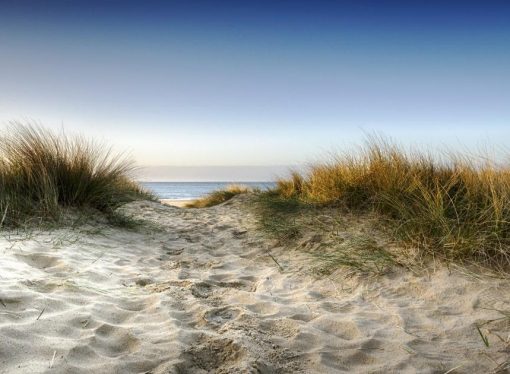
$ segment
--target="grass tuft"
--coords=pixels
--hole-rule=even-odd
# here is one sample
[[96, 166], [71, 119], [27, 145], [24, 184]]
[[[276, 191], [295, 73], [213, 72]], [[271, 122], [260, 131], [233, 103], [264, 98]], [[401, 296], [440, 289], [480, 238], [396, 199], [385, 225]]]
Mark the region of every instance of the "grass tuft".
[[133, 164], [121, 155], [116, 155], [102, 145], [84, 139], [80, 137], [70, 138], [63, 134], [56, 134], [39, 126], [11, 123], [0, 136], [0, 226], [15, 226], [59, 220], [64, 208], [72, 207], [94, 209], [110, 215], [122, 204], [139, 199], [153, 199], [151, 195], [145, 191], [130, 178], [130, 174], [133, 170]]
[[233, 198], [234, 196], [252, 191], [251, 189], [245, 186], [239, 185], [234, 184], [226, 187], [225, 189], [221, 190], [214, 191], [207, 195], [202, 198], [193, 201], [185, 205], [188, 208], [204, 208], [214, 206], [220, 204], [229, 200]]
[[357, 153], [334, 157], [328, 162], [312, 166], [307, 174], [294, 173], [289, 179], [279, 180], [273, 194], [293, 205], [296, 201], [316, 206], [342, 208], [359, 213], [376, 213], [392, 226], [395, 239], [419, 249], [423, 254], [455, 261], [474, 261], [479, 264], [505, 269], [510, 268], [510, 167], [498, 165], [486, 158], [482, 159], [454, 153], [445, 154], [440, 160], [427, 154], [406, 152], [401, 148], [379, 139], [372, 139]]

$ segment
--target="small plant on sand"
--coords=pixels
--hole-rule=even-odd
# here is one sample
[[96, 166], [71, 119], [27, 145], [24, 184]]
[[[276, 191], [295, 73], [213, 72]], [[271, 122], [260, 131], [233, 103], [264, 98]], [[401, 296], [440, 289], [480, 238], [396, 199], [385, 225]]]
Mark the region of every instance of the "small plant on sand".
[[424, 153], [410, 153], [379, 139], [371, 141], [357, 153], [334, 157], [331, 161], [312, 166], [307, 174], [294, 173], [291, 178], [279, 180], [273, 193], [285, 200], [296, 201], [320, 207], [342, 208], [350, 212], [365, 213], [376, 213], [393, 228], [394, 237], [401, 242], [420, 249], [422, 254], [454, 261], [473, 261], [479, 264], [509, 269], [510, 265], [510, 168], [490, 161], [453, 153], [446, 154], [440, 159]]
[[49, 221], [57, 221], [61, 214], [63, 208], [70, 207], [82, 209], [94, 209], [110, 215], [122, 204], [138, 199], [152, 199], [151, 195], [135, 183], [129, 176], [133, 169], [133, 164], [121, 156], [112, 154], [110, 149], [80, 137], [70, 138], [62, 134], [57, 134], [38, 126], [13, 123], [0, 134], [0, 214], [1, 226], [12, 226]]
[[[483, 343], [486, 347], [490, 346], [489, 336], [492, 335], [505, 345], [506, 349], [510, 348], [510, 334], [504, 337], [491, 330], [490, 328], [497, 324], [503, 325], [507, 330], [510, 325], [510, 311], [491, 308], [484, 308], [489, 310], [493, 310], [498, 313], [500, 317], [494, 319], [488, 320], [475, 326], [480, 336]], [[482, 327], [487, 332], [486, 334], [482, 331]], [[510, 361], [508, 364], [510, 365]]]
[[214, 206], [220, 204], [229, 200], [233, 198], [234, 196], [252, 191], [251, 189], [245, 186], [239, 185], [234, 184], [226, 187], [225, 189], [221, 190], [214, 191], [202, 198], [195, 200], [185, 206], [188, 208], [202, 208]]

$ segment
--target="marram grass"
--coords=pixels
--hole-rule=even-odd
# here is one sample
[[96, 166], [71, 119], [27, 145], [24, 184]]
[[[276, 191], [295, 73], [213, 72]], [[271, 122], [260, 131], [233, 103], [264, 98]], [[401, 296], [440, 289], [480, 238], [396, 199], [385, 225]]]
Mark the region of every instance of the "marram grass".
[[141, 198], [151, 198], [150, 194], [141, 189], [130, 177], [134, 165], [121, 155], [116, 155], [102, 145], [77, 137], [71, 138], [61, 134], [57, 134], [38, 126], [13, 123], [0, 133], [0, 226], [14, 226], [31, 222], [39, 222], [58, 219], [63, 208], [68, 207], [95, 209], [110, 215], [121, 204]]
[[211, 192], [202, 198], [195, 200], [186, 205], [186, 207], [191, 208], [202, 208], [214, 206], [222, 203], [231, 199], [235, 196], [240, 194], [247, 193], [252, 190], [246, 186], [233, 184], [228, 186], [224, 189]]
[[296, 200], [317, 206], [339, 207], [354, 212], [376, 212], [393, 227], [395, 236], [400, 242], [420, 249], [423, 254], [454, 261], [463, 260], [509, 269], [510, 265], [510, 167], [498, 165], [486, 158], [481, 159], [456, 153], [447, 153], [440, 159], [421, 153], [409, 153], [398, 147], [380, 140], [372, 140], [357, 153], [334, 157], [330, 161], [312, 166], [306, 174], [295, 173], [289, 178], [279, 180], [274, 192], [282, 198]]

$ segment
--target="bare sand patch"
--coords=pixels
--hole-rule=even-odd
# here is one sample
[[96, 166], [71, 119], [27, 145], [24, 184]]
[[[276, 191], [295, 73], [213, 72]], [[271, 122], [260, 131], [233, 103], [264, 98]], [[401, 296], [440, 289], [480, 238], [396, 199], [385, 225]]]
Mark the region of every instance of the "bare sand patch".
[[191, 199], [184, 199], [186, 200], [180, 199], [160, 199], [161, 203], [166, 205], [178, 207], [182, 208], [191, 203], [195, 200]]

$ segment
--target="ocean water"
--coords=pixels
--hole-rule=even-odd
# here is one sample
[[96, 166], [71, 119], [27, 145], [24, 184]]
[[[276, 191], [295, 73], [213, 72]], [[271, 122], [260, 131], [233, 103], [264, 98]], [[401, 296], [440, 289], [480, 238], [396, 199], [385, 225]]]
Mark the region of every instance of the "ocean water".
[[243, 185], [253, 188], [258, 188], [264, 190], [275, 186], [275, 182], [141, 182], [141, 184], [154, 193], [158, 197], [161, 199], [171, 199], [182, 200], [199, 198], [213, 191], [221, 189], [233, 184]]

